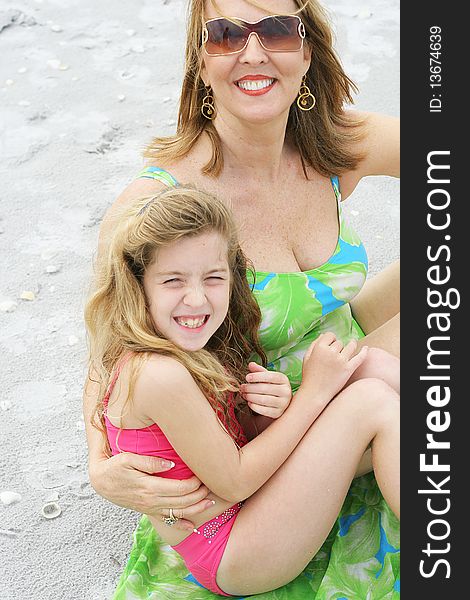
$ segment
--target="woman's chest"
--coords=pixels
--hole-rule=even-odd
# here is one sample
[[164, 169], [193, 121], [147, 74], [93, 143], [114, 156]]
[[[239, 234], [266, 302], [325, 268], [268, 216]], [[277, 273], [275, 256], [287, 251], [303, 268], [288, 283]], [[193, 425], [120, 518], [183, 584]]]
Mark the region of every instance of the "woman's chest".
[[241, 244], [246, 254], [251, 260], [257, 270], [284, 272], [308, 270], [324, 263], [334, 252], [338, 239], [339, 229], [336, 199], [332, 187], [303, 185], [292, 189], [243, 189], [231, 195], [230, 204], [238, 225]]

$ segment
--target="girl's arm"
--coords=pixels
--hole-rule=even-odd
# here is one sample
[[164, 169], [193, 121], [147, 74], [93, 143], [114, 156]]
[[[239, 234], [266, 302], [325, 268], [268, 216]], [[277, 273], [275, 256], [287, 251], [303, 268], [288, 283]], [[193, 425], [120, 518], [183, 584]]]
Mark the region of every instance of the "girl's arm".
[[152, 356], [144, 366], [136, 383], [134, 400], [136, 410], [158, 424], [180, 456], [199, 478], [218, 496], [234, 503], [247, 498], [263, 485], [289, 456], [314, 421], [333, 397], [343, 386], [365, 357], [365, 350], [352, 358], [356, 345], [350, 342], [344, 349], [332, 334], [322, 334], [315, 343], [304, 364], [303, 383], [287, 410], [264, 431], [240, 450], [218, 422], [214, 411], [185, 367], [173, 359], [157, 355]]
[[248, 414], [244, 412], [240, 412], [237, 416], [241, 426], [248, 440], [252, 440], [261, 433], [274, 422], [275, 419], [261, 415], [252, 414]]

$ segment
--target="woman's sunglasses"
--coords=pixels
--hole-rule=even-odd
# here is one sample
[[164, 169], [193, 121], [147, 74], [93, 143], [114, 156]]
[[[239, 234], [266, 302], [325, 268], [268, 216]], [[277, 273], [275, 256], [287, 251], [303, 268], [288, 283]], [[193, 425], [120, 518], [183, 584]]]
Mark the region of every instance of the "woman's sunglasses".
[[234, 22], [226, 18], [217, 18], [206, 21], [201, 39], [206, 52], [210, 56], [222, 56], [242, 52], [246, 47], [251, 36], [255, 34], [263, 48], [268, 51], [281, 52], [299, 51], [303, 46], [303, 41], [305, 37], [305, 28], [299, 16], [292, 15], [271, 15], [254, 22], [250, 22], [234, 17]]

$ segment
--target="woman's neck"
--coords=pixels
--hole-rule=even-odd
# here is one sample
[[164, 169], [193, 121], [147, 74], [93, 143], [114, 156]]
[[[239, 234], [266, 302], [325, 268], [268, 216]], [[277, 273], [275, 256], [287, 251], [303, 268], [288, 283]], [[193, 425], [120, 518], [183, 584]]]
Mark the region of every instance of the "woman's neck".
[[285, 158], [285, 135], [288, 116], [288, 112], [274, 121], [267, 123], [256, 124], [244, 122], [229, 115], [223, 115], [219, 114], [215, 122], [215, 126], [223, 146], [224, 164], [224, 171], [236, 174], [243, 172], [244, 175], [251, 170], [256, 173], [256, 179], [263, 179], [274, 181], [282, 174], [283, 159]]

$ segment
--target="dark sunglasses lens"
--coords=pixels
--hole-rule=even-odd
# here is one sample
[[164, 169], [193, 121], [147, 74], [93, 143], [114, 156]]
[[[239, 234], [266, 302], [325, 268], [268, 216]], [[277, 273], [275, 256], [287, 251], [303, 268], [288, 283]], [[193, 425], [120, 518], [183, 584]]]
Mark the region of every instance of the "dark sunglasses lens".
[[224, 54], [236, 52], [242, 49], [246, 42], [249, 31], [234, 23], [226, 19], [215, 19], [217, 20], [207, 22], [206, 25], [208, 36], [205, 46], [206, 51], [209, 55], [214, 54]]
[[290, 16], [277, 16], [264, 19], [256, 25], [256, 30], [263, 44], [268, 50], [277, 51], [293, 51], [301, 49], [302, 44], [302, 38], [300, 37], [298, 29], [299, 25], [299, 21], [296, 17]]

